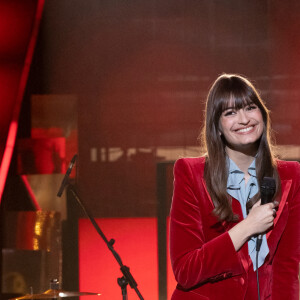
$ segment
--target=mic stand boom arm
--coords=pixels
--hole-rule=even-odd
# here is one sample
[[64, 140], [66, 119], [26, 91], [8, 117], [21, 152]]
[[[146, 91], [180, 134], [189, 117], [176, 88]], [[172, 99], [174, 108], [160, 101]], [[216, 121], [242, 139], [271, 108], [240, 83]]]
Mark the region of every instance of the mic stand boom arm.
[[139, 291], [137, 287], [137, 284], [132, 275], [130, 272], [129, 268], [125, 265], [123, 265], [122, 261], [119, 255], [114, 249], [113, 245], [116, 241], [112, 238], [109, 242], [106, 237], [98, 225], [93, 217], [87, 210], [83, 204], [73, 186], [73, 185], [69, 184], [69, 189], [72, 193], [84, 212], [85, 214], [90, 220], [99, 235], [100, 235], [115, 258], [120, 266], [120, 269], [123, 275], [123, 277], [122, 278], [118, 278], [118, 283], [120, 286], [122, 290], [123, 300], [127, 300], [127, 292], [126, 287], [129, 282], [130, 287], [134, 289], [139, 298], [139, 299], [144, 300], [144, 299]]

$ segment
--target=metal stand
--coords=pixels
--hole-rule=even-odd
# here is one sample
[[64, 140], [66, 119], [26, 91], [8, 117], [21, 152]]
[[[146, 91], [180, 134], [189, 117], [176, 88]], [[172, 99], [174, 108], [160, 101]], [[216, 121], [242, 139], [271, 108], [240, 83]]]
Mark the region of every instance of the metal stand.
[[139, 298], [139, 299], [144, 300], [144, 299], [139, 291], [137, 287], [137, 284], [132, 275], [130, 272], [129, 267], [123, 265], [122, 261], [118, 253], [114, 250], [113, 245], [115, 242], [114, 238], [108, 241], [106, 237], [98, 225], [93, 217], [87, 210], [80, 199], [73, 185], [69, 184], [69, 189], [72, 193], [81, 207], [85, 214], [90, 220], [94, 227], [98, 233], [102, 238], [106, 244], [109, 250], [110, 250], [120, 266], [120, 269], [124, 276], [120, 278], [119, 277], [117, 281], [122, 291], [123, 300], [127, 300], [128, 299], [127, 292], [127, 286], [129, 282], [130, 287], [134, 289]]
[[119, 280], [117, 280], [120, 287], [121, 287], [122, 293], [122, 298], [123, 300], [127, 300], [128, 299], [127, 294], [127, 287], [128, 283], [126, 279], [123, 277], [119, 278], [117, 279]]

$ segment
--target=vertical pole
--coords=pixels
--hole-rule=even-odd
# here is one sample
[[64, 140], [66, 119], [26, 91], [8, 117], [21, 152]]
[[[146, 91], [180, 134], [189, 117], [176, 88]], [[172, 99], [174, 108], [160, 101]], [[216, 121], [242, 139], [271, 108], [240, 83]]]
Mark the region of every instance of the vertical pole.
[[156, 176], [157, 180], [157, 219], [158, 241], [158, 259], [159, 293], [159, 300], [167, 300], [167, 253], [166, 238], [167, 234], [166, 229], [166, 218], [168, 214], [167, 203], [167, 168], [170, 162], [159, 162], [157, 165], [157, 172]]

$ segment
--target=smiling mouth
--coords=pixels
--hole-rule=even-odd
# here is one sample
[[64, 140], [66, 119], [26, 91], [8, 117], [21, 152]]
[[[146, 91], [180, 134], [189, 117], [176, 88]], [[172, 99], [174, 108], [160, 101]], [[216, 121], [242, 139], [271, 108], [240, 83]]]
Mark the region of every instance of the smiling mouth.
[[251, 126], [249, 127], [237, 130], [235, 131], [241, 133], [245, 133], [251, 131], [254, 127], [255, 126]]

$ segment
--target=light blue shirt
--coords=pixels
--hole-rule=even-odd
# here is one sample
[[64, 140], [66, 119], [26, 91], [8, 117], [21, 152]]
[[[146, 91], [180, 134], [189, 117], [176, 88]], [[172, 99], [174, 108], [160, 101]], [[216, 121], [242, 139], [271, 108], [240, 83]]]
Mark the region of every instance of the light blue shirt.
[[[245, 181], [244, 174], [238, 167], [231, 159], [227, 157], [228, 168], [229, 170], [229, 174], [227, 182], [227, 190], [228, 194], [237, 199], [240, 203], [244, 219], [247, 217], [246, 204], [258, 191], [258, 184], [256, 176], [255, 163], [255, 159], [251, 164], [248, 169], [248, 173], [250, 177], [246, 185], [245, 186]], [[265, 258], [269, 252], [267, 241], [265, 235], [263, 235], [262, 244], [259, 252], [258, 259], [258, 268], [264, 263]], [[252, 261], [253, 265], [254, 271], [256, 271], [256, 237], [252, 237], [248, 242], [248, 251]]]

